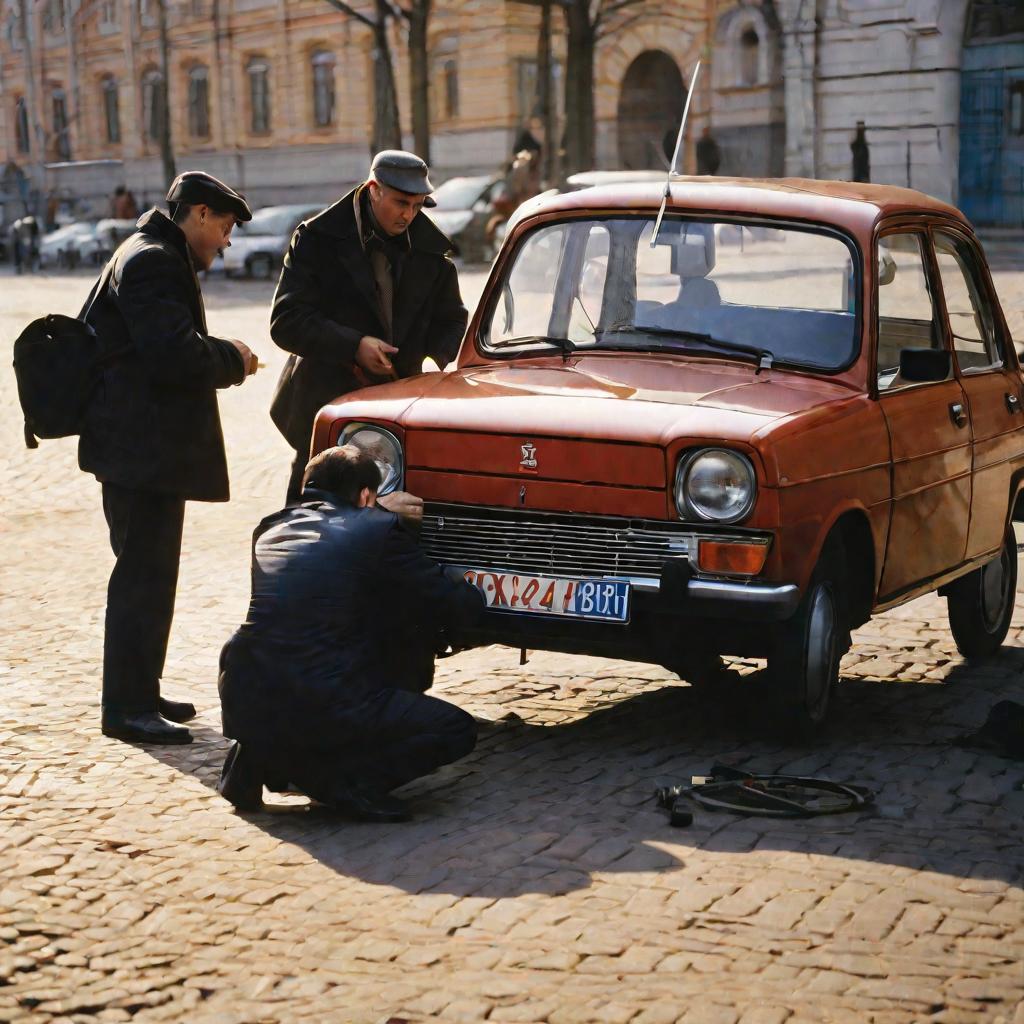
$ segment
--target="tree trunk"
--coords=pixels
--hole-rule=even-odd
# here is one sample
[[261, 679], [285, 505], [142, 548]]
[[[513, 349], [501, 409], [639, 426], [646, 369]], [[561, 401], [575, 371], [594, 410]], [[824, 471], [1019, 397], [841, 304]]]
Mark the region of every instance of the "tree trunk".
[[409, 26], [410, 102], [415, 152], [427, 163], [431, 163], [430, 146], [430, 111], [429, 88], [428, 25], [432, 0], [413, 0], [407, 13]]
[[160, 66], [162, 85], [157, 97], [163, 108], [160, 115], [160, 136], [159, 143], [165, 182], [169, 185], [177, 175], [173, 148], [170, 97], [170, 63], [169, 54], [170, 46], [167, 21], [166, 0], [157, 0], [159, 36]]
[[594, 133], [594, 58], [595, 30], [591, 19], [588, 0], [571, 0], [565, 11], [567, 26], [567, 51], [565, 91], [566, 124], [565, 139], [565, 175], [593, 168], [595, 160]]
[[541, 177], [546, 188], [551, 184], [553, 177], [555, 138], [551, 83], [552, 60], [551, 43], [551, 0], [541, 0], [541, 20], [538, 38], [537, 73], [537, 94], [538, 112], [543, 124], [543, 141]]
[[388, 30], [390, 11], [387, 0], [377, 0], [377, 19], [373, 29], [374, 41], [374, 66], [375, 110], [372, 149], [376, 152], [385, 149], [402, 149], [402, 144], [396, 90]]
[[20, 0], [19, 8], [24, 52], [27, 101], [30, 132], [30, 156], [29, 161], [32, 171], [30, 180], [33, 187], [24, 202], [26, 213], [39, 214], [42, 192], [45, 186], [46, 138], [38, 92], [34, 62], [35, 30], [34, 13], [28, 0]]

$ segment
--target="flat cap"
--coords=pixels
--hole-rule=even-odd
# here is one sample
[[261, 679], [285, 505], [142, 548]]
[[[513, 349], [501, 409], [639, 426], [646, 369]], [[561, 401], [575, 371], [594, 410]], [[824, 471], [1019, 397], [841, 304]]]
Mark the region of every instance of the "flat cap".
[[218, 213], [232, 213], [239, 222], [246, 222], [252, 219], [252, 213], [243, 195], [235, 191], [215, 177], [203, 171], [187, 171], [175, 177], [166, 196], [167, 203], [194, 205], [205, 204]]
[[428, 166], [422, 159], [410, 152], [399, 150], [383, 150], [374, 156], [371, 166], [371, 176], [379, 182], [406, 193], [417, 195], [427, 195], [423, 205], [431, 208], [437, 204], [428, 196], [434, 189], [428, 178]]

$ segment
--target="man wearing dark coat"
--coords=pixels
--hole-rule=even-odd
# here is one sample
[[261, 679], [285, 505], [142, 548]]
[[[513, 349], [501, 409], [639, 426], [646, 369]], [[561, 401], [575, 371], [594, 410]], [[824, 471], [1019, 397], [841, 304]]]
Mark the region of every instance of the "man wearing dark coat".
[[[272, 419], [296, 451], [286, 500], [297, 501], [309, 452], [314, 417], [321, 406], [358, 387], [421, 373], [425, 356], [442, 368], [455, 357], [469, 317], [461, 298], [455, 266], [448, 256], [452, 244], [420, 210], [434, 205], [425, 162], [410, 152], [388, 150], [375, 155], [368, 180], [323, 212], [298, 226], [286, 255], [271, 314], [271, 337], [277, 345], [290, 353], [270, 407]], [[408, 511], [411, 496], [391, 494], [381, 501], [390, 509]]]
[[94, 288], [88, 315], [107, 357], [80, 435], [79, 465], [101, 482], [104, 512], [116, 561], [108, 584], [103, 663], [102, 732], [127, 742], [189, 743], [190, 731], [179, 725], [196, 714], [193, 705], [160, 697], [160, 684], [173, 612], [186, 500], [225, 501], [229, 498], [227, 467], [215, 390], [241, 382], [256, 370], [257, 358], [242, 341], [216, 338], [208, 334], [197, 271], [208, 269], [218, 252], [228, 245], [234, 223], [252, 218], [244, 198], [211, 175], [191, 170], [174, 180], [167, 196], [171, 217], [154, 208], [140, 218], [137, 232], [121, 244]]
[[420, 692], [421, 681], [402, 654], [419, 631], [433, 634], [474, 624], [483, 611], [483, 597], [452, 569], [446, 574], [426, 556], [396, 515], [375, 505], [381, 474], [370, 454], [348, 444], [326, 450], [310, 461], [300, 502], [262, 520], [253, 536], [251, 603], [247, 618], [222, 651], [220, 685], [224, 734], [234, 739], [218, 789], [241, 811], [262, 807], [262, 785], [277, 791], [296, 788], [319, 801], [363, 820], [396, 821], [408, 818], [408, 808], [389, 791], [469, 753], [475, 745], [475, 721], [465, 711]]

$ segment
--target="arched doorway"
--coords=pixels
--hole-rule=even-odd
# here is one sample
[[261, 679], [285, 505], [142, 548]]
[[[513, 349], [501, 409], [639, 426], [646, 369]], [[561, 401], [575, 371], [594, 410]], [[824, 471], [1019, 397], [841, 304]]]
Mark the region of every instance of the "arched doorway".
[[959, 205], [976, 225], [1024, 227], [1024, 45], [1020, 42], [1024, 27], [1024, 9], [1019, 0], [986, 0], [970, 4], [966, 25], [962, 65], [960, 114]]
[[673, 145], [685, 102], [686, 91], [680, 71], [674, 60], [665, 52], [653, 50], [640, 54], [630, 65], [623, 79], [617, 113], [619, 163], [623, 169], [660, 168], [668, 166], [665, 154], [665, 136], [670, 133]]

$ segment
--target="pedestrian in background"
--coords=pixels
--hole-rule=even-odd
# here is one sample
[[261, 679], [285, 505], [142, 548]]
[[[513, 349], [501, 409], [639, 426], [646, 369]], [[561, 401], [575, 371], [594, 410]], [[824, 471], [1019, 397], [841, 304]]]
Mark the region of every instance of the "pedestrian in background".
[[718, 145], [711, 133], [710, 127], [705, 125], [696, 146], [697, 175], [713, 175], [717, 174], [721, 161], [721, 153]]
[[870, 157], [868, 144], [866, 138], [865, 121], [857, 121], [854, 139], [850, 143], [852, 158], [852, 180], [856, 182], [870, 182]]
[[138, 207], [133, 194], [123, 185], [119, 185], [115, 189], [111, 202], [111, 218], [116, 219], [134, 219], [139, 216]]
[[251, 601], [247, 617], [222, 652], [220, 684], [224, 734], [236, 741], [229, 752], [218, 789], [240, 810], [259, 810], [263, 785], [279, 792], [294, 786], [314, 799], [365, 821], [399, 821], [409, 817], [408, 808], [390, 790], [468, 754], [475, 746], [476, 724], [467, 712], [421, 692], [422, 680], [402, 655], [419, 632], [430, 632], [437, 647], [441, 630], [470, 626], [483, 615], [483, 596], [452, 569], [447, 574], [424, 554], [395, 515], [375, 506], [381, 473], [370, 455], [351, 444], [325, 450], [308, 463], [302, 501], [264, 519], [254, 532]]
[[[461, 298], [456, 269], [449, 256], [451, 242], [421, 210], [434, 204], [427, 165], [411, 152], [388, 150], [375, 155], [368, 180], [318, 215], [298, 226], [286, 255], [271, 314], [271, 336], [278, 346], [290, 353], [270, 407], [272, 419], [295, 450], [286, 501], [298, 501], [316, 413], [326, 403], [359, 387], [420, 373], [426, 356], [442, 368], [455, 357], [469, 317]], [[422, 502], [398, 491], [381, 499], [381, 505], [415, 519], [421, 513]]]
[[160, 683], [173, 613], [186, 500], [223, 501], [229, 498], [227, 468], [215, 389], [241, 383], [256, 370], [257, 358], [243, 342], [209, 335], [196, 271], [207, 270], [220, 250], [229, 245], [234, 224], [252, 219], [244, 198], [211, 175], [192, 170], [176, 177], [167, 195], [170, 217], [153, 208], [139, 221], [139, 230], [121, 244], [92, 292], [96, 297], [88, 317], [108, 358], [81, 432], [78, 463], [102, 483], [103, 507], [116, 560], [109, 582], [104, 635], [102, 733], [128, 742], [189, 743], [192, 733], [177, 724], [195, 716], [193, 705], [161, 698]]

